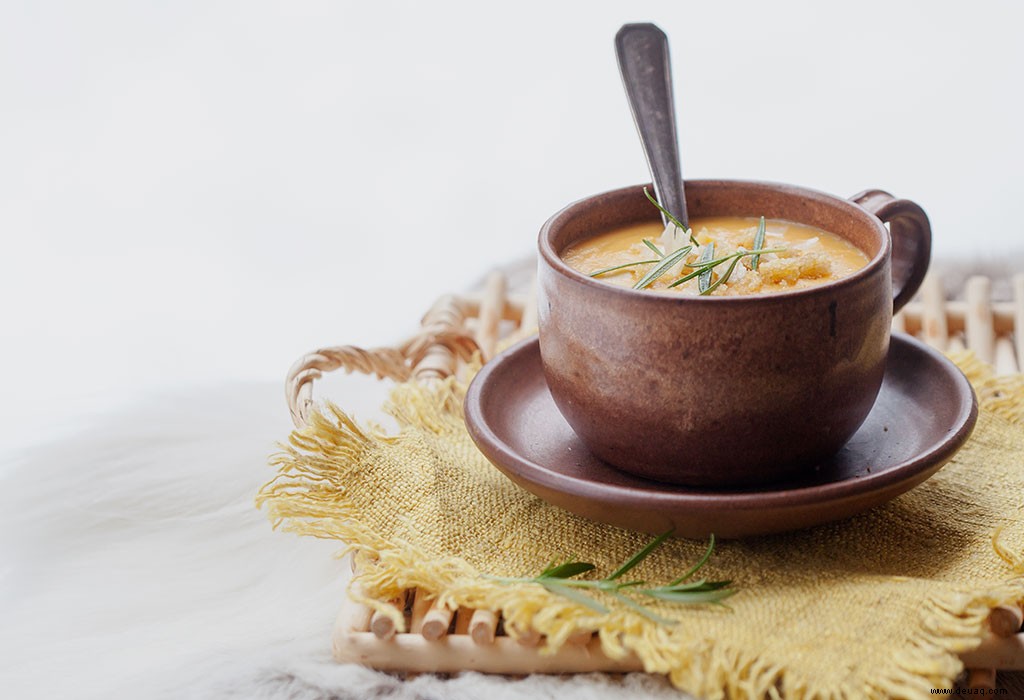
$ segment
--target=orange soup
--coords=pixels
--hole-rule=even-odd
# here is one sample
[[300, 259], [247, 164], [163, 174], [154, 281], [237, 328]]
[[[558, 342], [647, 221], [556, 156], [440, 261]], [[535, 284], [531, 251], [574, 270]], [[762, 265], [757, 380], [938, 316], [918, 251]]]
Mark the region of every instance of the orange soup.
[[657, 223], [641, 224], [599, 235], [571, 246], [562, 256], [566, 263], [583, 273], [612, 284], [633, 288], [718, 296], [773, 293], [815, 286], [848, 276], [868, 263], [868, 257], [860, 249], [837, 235], [809, 226], [781, 220], [735, 217], [707, 217], [692, 220], [690, 234], [669, 224], [668, 229]]

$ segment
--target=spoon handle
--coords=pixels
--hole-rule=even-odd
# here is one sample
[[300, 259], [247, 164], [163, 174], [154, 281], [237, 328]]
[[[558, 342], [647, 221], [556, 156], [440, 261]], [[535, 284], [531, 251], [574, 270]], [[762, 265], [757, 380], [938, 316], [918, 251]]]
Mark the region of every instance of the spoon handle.
[[615, 37], [616, 56], [627, 96], [646, 156], [658, 202], [685, 225], [689, 226], [679, 158], [668, 43], [666, 35], [654, 23], [624, 24]]

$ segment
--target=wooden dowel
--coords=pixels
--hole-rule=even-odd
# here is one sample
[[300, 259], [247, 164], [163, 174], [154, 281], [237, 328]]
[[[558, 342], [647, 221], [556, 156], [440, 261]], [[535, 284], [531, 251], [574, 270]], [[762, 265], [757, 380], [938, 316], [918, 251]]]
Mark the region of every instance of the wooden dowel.
[[994, 689], [996, 686], [996, 669], [981, 669], [973, 668], [968, 670], [967, 685], [968, 689]]
[[994, 365], [997, 375], [1005, 375], [1017, 373], [1020, 369], [1016, 359], [1014, 345], [1009, 337], [1003, 336], [996, 339], [994, 351]]
[[1004, 671], [1017, 670], [1024, 670], [1024, 634], [1019, 633], [1008, 637], [1000, 637], [993, 635], [986, 637], [977, 648], [971, 651], [961, 653], [960, 657], [967, 668], [997, 668]]
[[1017, 365], [1020, 370], [1024, 372], [1024, 272], [1014, 276], [1012, 281], [1014, 302], [1013, 318], [1014, 322], [1013, 333], [1016, 345]]
[[524, 310], [517, 334], [518, 339], [522, 339], [535, 333], [538, 325], [538, 312], [537, 289], [538, 281], [536, 275], [532, 280], [527, 298], [525, 304]]
[[425, 615], [432, 605], [432, 601], [428, 597], [427, 593], [418, 588], [414, 591], [414, 595], [410, 617], [409, 633], [421, 635]]
[[438, 605], [436, 600], [431, 603], [429, 608], [424, 615], [421, 631], [422, 636], [429, 641], [436, 641], [447, 635], [453, 618], [454, 611], [447, 607]]
[[910, 303], [901, 310], [899, 315], [901, 316], [904, 328], [903, 331], [909, 335], [917, 337], [921, 331], [920, 306], [919, 304]]
[[520, 645], [528, 647], [535, 647], [539, 645], [542, 639], [542, 635], [532, 627], [522, 632], [516, 631], [520, 633], [516, 636], [516, 640]]
[[[501, 320], [510, 321], [519, 325], [527, 307], [527, 299], [522, 295], [510, 294], [506, 296]], [[482, 302], [484, 297], [484, 293], [469, 293], [461, 297], [464, 302], [467, 316], [479, 316]]]
[[567, 640], [568, 644], [579, 646], [584, 646], [590, 643], [590, 642], [593, 637], [593, 632], [589, 630], [578, 630], [570, 635]]
[[469, 625], [469, 630], [470, 636], [475, 644], [482, 645], [489, 645], [494, 642], [498, 621], [498, 617], [493, 611], [478, 609], [473, 612]]
[[504, 310], [507, 282], [505, 275], [496, 271], [487, 276], [484, 293], [480, 306], [478, 320], [478, 326], [475, 338], [485, 361], [491, 359], [494, 355], [498, 337], [499, 324]]
[[[397, 628], [392, 618], [379, 611], [374, 611], [370, 620], [369, 629], [379, 640], [387, 640], [395, 636], [397, 632]], [[400, 598], [389, 601], [389, 604], [404, 614], [404, 610], [406, 606], [406, 594], [403, 594]]]
[[379, 639], [383, 640], [387, 640], [393, 637], [397, 631], [394, 621], [389, 617], [378, 611], [376, 611], [372, 614], [369, 626], [370, 631]]
[[981, 276], [973, 276], [966, 281], [965, 296], [967, 303], [967, 314], [965, 318], [965, 331], [966, 345], [981, 359], [992, 364], [994, 357], [994, 345], [995, 335], [991, 305], [991, 279]]
[[523, 326], [533, 327], [537, 325], [538, 311], [538, 306], [537, 302], [539, 281], [535, 274], [531, 280], [529, 289], [525, 303], [522, 319]]
[[1022, 625], [1024, 625], [1024, 613], [1020, 605], [1001, 605], [992, 609], [988, 618], [988, 624], [989, 628], [993, 634], [999, 637], [1009, 637], [1021, 631]]
[[905, 313], [902, 311], [893, 316], [891, 328], [892, 332], [907, 333], [906, 322], [906, 318]]
[[921, 338], [927, 344], [941, 351], [946, 349], [948, 341], [948, 326], [944, 306], [943, 292], [939, 278], [935, 274], [926, 276], [921, 288], [922, 305], [921, 310]]

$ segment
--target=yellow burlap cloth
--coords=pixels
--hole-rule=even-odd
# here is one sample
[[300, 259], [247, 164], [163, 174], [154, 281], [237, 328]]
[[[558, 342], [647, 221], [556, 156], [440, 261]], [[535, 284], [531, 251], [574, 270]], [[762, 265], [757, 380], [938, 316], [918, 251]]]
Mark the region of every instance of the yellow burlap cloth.
[[[635, 653], [649, 672], [667, 674], [677, 687], [706, 698], [928, 698], [933, 688], [949, 688], [962, 667], [956, 653], [976, 646], [985, 634], [985, 619], [992, 606], [1024, 600], [1024, 376], [993, 378], [986, 366], [965, 354], [954, 358], [972, 381], [979, 396], [980, 414], [973, 436], [953, 460], [926, 483], [888, 504], [846, 521], [785, 535], [721, 542], [702, 576], [733, 580], [738, 591], [726, 608], [649, 602], [657, 614], [678, 621], [673, 625], [659, 624], [610, 599], [603, 600], [612, 611], [604, 615], [534, 584], [503, 585], [483, 576], [534, 576], [553, 561], [571, 557], [596, 564], [596, 578], [607, 576], [651, 537], [584, 520], [543, 502], [507, 480], [476, 450], [463, 424], [461, 402], [466, 382], [450, 380], [440, 386], [398, 385], [388, 410], [399, 420], [400, 433], [389, 436], [377, 427], [359, 427], [333, 405], [314, 415], [308, 428], [293, 432], [285, 452], [273, 458], [280, 474], [257, 497], [276, 523], [300, 533], [342, 540], [358, 552], [363, 601], [403, 622], [397, 610], [385, 602], [412, 586], [436, 593], [445, 605], [501, 610], [511, 635], [532, 628], [546, 635], [552, 650], [578, 629], [596, 630], [608, 655]], [[629, 575], [658, 585], [671, 581], [700, 557], [707, 543], [671, 539]]]

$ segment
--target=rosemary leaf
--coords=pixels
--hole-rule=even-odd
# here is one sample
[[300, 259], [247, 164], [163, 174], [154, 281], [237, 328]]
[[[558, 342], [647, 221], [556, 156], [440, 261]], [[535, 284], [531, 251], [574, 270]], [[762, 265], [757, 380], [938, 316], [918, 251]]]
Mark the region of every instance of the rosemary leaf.
[[686, 256], [691, 250], [693, 246], [687, 246], [677, 250], [661, 259], [658, 265], [652, 269], [640, 280], [634, 285], [633, 289], [644, 289], [668, 271], [672, 267]]
[[736, 256], [734, 258], [724, 274], [720, 275], [718, 279], [704, 290], [699, 293], [702, 295], [709, 295], [723, 283], [728, 280], [740, 260], [742, 256]]
[[567, 579], [592, 570], [596, 567], [593, 564], [584, 562], [575, 562], [569, 561], [559, 565], [550, 567], [541, 573], [538, 578], [554, 578]]
[[667, 286], [667, 288], [673, 288], [702, 274], [708, 270], [713, 268], [721, 263], [732, 259], [737, 254], [733, 254], [719, 259], [710, 261], [705, 264], [687, 264], [688, 267], [696, 267], [693, 271], [676, 280]]
[[706, 261], [698, 259], [697, 261], [690, 263], [686, 263], [686, 267], [705, 269], [710, 267], [712, 268], [725, 262], [731, 261], [733, 258], [747, 254], [745, 251], [740, 251], [731, 253], [718, 258], [714, 258]]
[[758, 255], [762, 254], [782, 252], [787, 249], [779, 247], [780, 248], [766, 248], [750, 250], [740, 250], [705, 262], [700, 260], [692, 263], [685, 263], [685, 267], [696, 268], [702, 268], [708, 266], [716, 266], [722, 263], [729, 261], [735, 257], [741, 257]]
[[713, 267], [731, 260], [736, 257], [741, 257], [780, 252], [787, 250], [784, 248], [769, 248], [765, 249], [746, 250], [742, 249], [708, 261], [704, 261], [698, 260], [694, 262], [683, 264], [687, 267], [692, 268], [700, 268]]
[[673, 288], [690, 280], [698, 276], [704, 272], [706, 268], [705, 267], [701, 267], [691, 272], [667, 285], [667, 288]]
[[653, 251], [659, 258], [663, 258], [664, 254], [654, 243], [647, 239], [643, 239], [643, 244]]
[[716, 542], [714, 533], [710, 533], [709, 543], [705, 552], [699, 561], [690, 569], [680, 577], [672, 582], [669, 587], [675, 586], [685, 581], [697, 573], [709, 560], [714, 550]]
[[568, 586], [552, 581], [540, 581], [539, 583], [546, 589], [552, 592], [565, 597], [600, 613], [608, 613], [609, 610], [591, 597]]
[[659, 615], [651, 610], [636, 602], [625, 595], [618, 593], [611, 594], [618, 600], [632, 609], [651, 620], [659, 624], [669, 626], [677, 624], [677, 622]]
[[596, 277], [603, 274], [614, 271], [638, 265], [651, 264], [659, 262], [659, 260], [644, 260], [646, 261], [633, 262], [604, 268], [593, 272], [589, 274], [589, 277]]
[[[764, 216], [761, 216], [757, 232], [755, 236], [753, 246], [754, 250], [759, 250], [763, 247], [766, 230], [766, 221]], [[755, 253], [751, 259], [751, 263], [752, 269], [756, 271], [758, 269], [760, 253]]]
[[709, 589], [721, 588], [723, 584], [728, 585], [728, 582], [709, 582], [705, 579], [701, 579], [696, 581], [685, 583], [672, 584], [665, 586], [658, 587], [658, 590], [670, 592], [678, 592], [698, 590]]
[[658, 536], [636, 553], [605, 580], [611, 581], [618, 579], [639, 564], [667, 539], [673, 532], [670, 530]]
[[730, 589], [707, 590], [701, 591], [687, 591], [677, 592], [658, 589], [645, 589], [638, 592], [666, 602], [695, 604], [696, 603], [718, 602], [734, 595], [737, 591]]
[[685, 583], [672, 586], [658, 587], [663, 590], [670, 591], [714, 590], [726, 588], [733, 583], [729, 580], [719, 581], [708, 581], [704, 579], [690, 583]]
[[[701, 295], [706, 294], [710, 287], [713, 266], [709, 265], [706, 269], [702, 270], [698, 278], [698, 288]], [[707, 263], [713, 260], [714, 254], [714, 242], [710, 241], [703, 249], [700, 258], [700, 262]]]
[[659, 203], [648, 191], [645, 186], [643, 192], [647, 197], [659, 210], [665, 217], [679, 229], [683, 230], [688, 236], [692, 245], [699, 245], [692, 232], [692, 230], [680, 222], [679, 219], [672, 214]]

